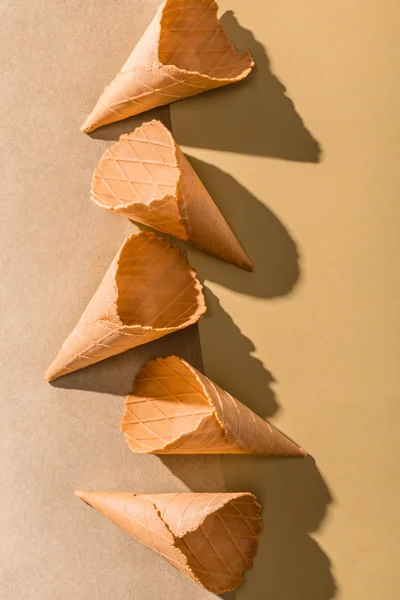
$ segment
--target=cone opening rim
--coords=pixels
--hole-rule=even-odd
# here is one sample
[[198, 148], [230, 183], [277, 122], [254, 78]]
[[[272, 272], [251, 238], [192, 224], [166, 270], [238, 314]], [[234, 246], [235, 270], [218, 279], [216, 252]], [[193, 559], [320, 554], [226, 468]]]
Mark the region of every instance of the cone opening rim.
[[[215, 582], [215, 587], [205, 584], [198, 572], [199, 568], [195, 569], [192, 565], [191, 554], [187, 555], [179, 546], [176, 546], [182, 553], [186, 559], [187, 565], [196, 580], [200, 580], [205, 588], [214, 593], [220, 594], [231, 591], [237, 587], [242, 583], [244, 572], [252, 566], [253, 560], [257, 553], [259, 545], [259, 536], [263, 530], [263, 525], [260, 514], [262, 508], [255, 495], [250, 492], [242, 492], [240, 493], [228, 493], [229, 497], [215, 510], [206, 515], [199, 523], [190, 530], [186, 531], [184, 535], [179, 536], [172, 533], [177, 540], [184, 542], [186, 537], [192, 533], [205, 526], [207, 521], [219, 513], [227, 506], [239, 499], [245, 497], [251, 499], [254, 512], [254, 516], [257, 521], [257, 528], [254, 547], [248, 554], [241, 558], [245, 558], [243, 568], [236, 569], [235, 578], [230, 572], [231, 583], [223, 585], [219, 583], [216, 574], [211, 575], [208, 569], [208, 576]], [[170, 525], [166, 524], [169, 530]], [[236, 537], [233, 533], [232, 538]]]
[[[246, 454], [246, 450], [242, 448], [230, 438], [219, 416], [214, 403], [207, 391], [203, 382], [199, 377], [196, 369], [186, 361], [177, 355], [171, 355], [167, 357], [158, 357], [147, 362], [142, 368], [138, 375], [151, 363], [165, 363], [171, 359], [175, 359], [179, 361], [196, 380], [200, 386], [202, 390], [201, 394], [208, 405], [209, 411], [200, 416], [195, 426], [187, 431], [181, 433], [172, 440], [164, 443], [161, 447], [151, 450], [133, 450], [127, 441], [129, 446], [132, 451], [138, 454], [162, 454], [167, 453], [171, 446], [174, 446], [188, 436], [196, 433], [207, 419], [214, 417], [228, 443], [238, 448]], [[124, 419], [127, 412], [127, 408], [130, 403], [128, 399], [132, 397], [142, 398], [146, 397], [134, 393], [127, 395], [125, 401], [125, 408], [120, 423], [120, 430], [127, 438], [136, 439], [131, 435], [124, 429]], [[215, 454], [221, 454], [220, 451]]]
[[[175, 355], [172, 355], [165, 358], [159, 357], [149, 361], [144, 365], [136, 378], [133, 387], [133, 393], [126, 396], [124, 406], [124, 411], [120, 421], [120, 429], [123, 434], [130, 449], [137, 454], [162, 454], [167, 453], [171, 446], [174, 446], [188, 436], [195, 434], [210, 417], [215, 416], [215, 411], [208, 398], [204, 393], [203, 386], [194, 373], [189, 368], [188, 370], [195, 378], [201, 386], [203, 390], [201, 394], [208, 409], [205, 413], [199, 415], [196, 424], [191, 428], [178, 434], [175, 438], [169, 441], [165, 441], [163, 445], [150, 450], [137, 449], [133, 449], [129, 443], [128, 438], [135, 440], [137, 439], [127, 431], [128, 426], [124, 423], [125, 417], [129, 417], [128, 408], [132, 403], [129, 399], [133, 398], [150, 398], [150, 397], [137, 394], [134, 393], [136, 380], [147, 366], [151, 363], [165, 363], [168, 359], [175, 358], [184, 363], [185, 369], [189, 365], [184, 361]], [[219, 425], [218, 419], [216, 419]], [[225, 431], [222, 427], [224, 433]]]
[[[186, 258], [179, 248], [173, 246], [166, 240], [154, 232], [142, 231], [138, 233], [134, 233], [125, 240], [115, 258], [116, 263], [114, 276], [117, 296], [115, 302], [118, 321], [117, 325], [124, 330], [123, 332], [145, 331], [152, 332], [172, 332], [180, 330], [196, 323], [205, 312], [206, 308], [202, 285], [197, 276], [196, 270], [191, 266]], [[191, 278], [195, 295], [196, 308], [193, 309], [193, 314], [184, 321], [176, 325], [165, 327], [155, 327], [150, 325], [138, 324], [127, 325], [121, 317], [118, 302], [120, 291], [117, 280], [121, 257], [129, 244], [140, 237], [152, 239], [158, 243], [162, 242], [167, 251], [180, 255], [184, 262], [184, 266]], [[97, 323], [110, 323], [107, 319], [99, 319]]]
[[[179, 184], [180, 184], [182, 173], [178, 163], [177, 148], [177, 144], [170, 130], [158, 119], [153, 119], [150, 121], [145, 121], [128, 134], [122, 134], [116, 142], [106, 149], [92, 175], [91, 188], [91, 200], [100, 207], [116, 213], [122, 213], [132, 208], [138, 207], [143, 208], [143, 207], [154, 208], [162, 205], [171, 198], [175, 201], [179, 215], [179, 221], [187, 235], [186, 242], [189, 237], [184, 224], [182, 221], [178, 197]], [[102, 180], [105, 178], [100, 175], [101, 171], [100, 167], [112, 148], [116, 147], [121, 141], [128, 140], [136, 132], [145, 130], [151, 126], [155, 126], [167, 133], [170, 139], [175, 164], [178, 174], [175, 183], [175, 195], [166, 193], [159, 196], [155, 196], [148, 201], [134, 200], [125, 204], [121, 203], [113, 207], [102, 201], [97, 198], [98, 194], [94, 189], [98, 174]], [[132, 215], [132, 220], [134, 220], [135, 215]]]
[[[161, 34], [164, 16], [168, 5], [174, 0], [164, 0], [163, 4], [159, 7], [160, 15], [157, 20], [158, 14], [154, 17], [157, 21], [158, 36], [157, 41], [157, 59], [159, 66], [166, 68], [171, 68], [176, 69], [181, 73], [189, 75], [195, 75], [202, 78], [206, 81], [227, 82], [227, 83], [239, 81], [245, 78], [251, 71], [255, 63], [249, 50], [237, 51], [232, 41], [226, 31], [223, 23], [219, 21], [217, 16], [219, 8], [218, 3], [213, 0], [211, 0], [209, 8], [212, 10], [216, 23], [215, 29], [221, 31], [226, 37], [228, 43], [235, 56], [239, 56], [243, 58], [246, 56], [248, 60], [248, 66], [243, 68], [235, 77], [213, 77], [204, 73], [195, 70], [191, 71], [180, 67], [173, 63], [163, 63], [160, 58]], [[170, 9], [170, 11], [175, 10], [182, 11], [182, 8]]]

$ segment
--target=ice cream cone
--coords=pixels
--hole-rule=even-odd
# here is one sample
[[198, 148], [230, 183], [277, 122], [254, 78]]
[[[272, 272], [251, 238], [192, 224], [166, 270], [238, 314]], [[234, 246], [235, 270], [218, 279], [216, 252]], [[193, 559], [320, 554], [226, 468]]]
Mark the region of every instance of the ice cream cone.
[[172, 235], [224, 260], [235, 264], [245, 269], [252, 270], [253, 266], [204, 186], [166, 127], [159, 121], [154, 120], [144, 124], [129, 135], [122, 135], [119, 141], [106, 151], [93, 175], [91, 190], [91, 198], [98, 205], [163, 232]]
[[241, 80], [249, 74], [254, 63], [249, 52], [236, 52], [222, 26], [217, 19], [218, 5], [212, 0], [164, 0], [154, 18], [121, 70], [114, 79], [105, 89], [92, 112], [80, 129], [84, 132], [89, 132], [99, 127], [193, 95]]
[[243, 571], [251, 566], [253, 558], [257, 552], [258, 538], [262, 525], [259, 514], [261, 508], [255, 497], [249, 493], [192, 493], [137, 495], [130, 493], [101, 493], [76, 491], [76, 496], [95, 508], [113, 521], [133, 537], [165, 558], [180, 571], [213, 593], [220, 594], [234, 589], [241, 583]]
[[121, 421], [121, 429], [131, 450], [138, 453], [161, 454], [244, 454], [280, 456], [305, 456], [306, 452], [240, 402], [219, 387], [181, 358], [171, 356], [150, 361], [142, 369], [135, 381], [133, 394], [126, 398], [125, 411]]
[[63, 375], [88, 366], [109, 357], [151, 341], [195, 323], [205, 311], [205, 307], [201, 284], [183, 254], [155, 233], [142, 232], [127, 238], [111, 264], [103, 280], [74, 329], [62, 346], [60, 352], [46, 373], [46, 380], [51, 381]]

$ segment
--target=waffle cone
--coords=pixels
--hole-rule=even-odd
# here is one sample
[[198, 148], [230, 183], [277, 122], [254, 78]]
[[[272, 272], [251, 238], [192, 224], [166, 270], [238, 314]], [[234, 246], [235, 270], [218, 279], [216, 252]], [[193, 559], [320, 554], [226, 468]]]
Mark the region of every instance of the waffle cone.
[[164, 0], [154, 18], [123, 67], [112, 82], [105, 89], [92, 112], [80, 129], [84, 132], [89, 132], [99, 127], [193, 95], [241, 80], [249, 74], [254, 63], [248, 51], [237, 53], [233, 47], [223, 27], [217, 20], [218, 5], [212, 0]]
[[133, 538], [161, 555], [180, 571], [213, 593], [220, 594], [233, 589], [241, 583], [244, 569], [249, 568], [257, 551], [258, 539], [262, 526], [259, 514], [261, 508], [254, 496], [249, 493], [189, 493], [138, 495], [130, 493], [101, 493], [76, 491], [75, 495], [101, 512], [130, 534]]
[[154, 233], [142, 232], [126, 239], [110, 266], [103, 280], [74, 329], [62, 346], [58, 355], [47, 371], [45, 377], [48, 382], [70, 372], [83, 368], [109, 357], [146, 343], [195, 323], [205, 311], [205, 307], [201, 284], [197, 279], [194, 271], [180, 251]]
[[142, 369], [135, 381], [133, 395], [126, 397], [125, 410], [121, 422], [121, 429], [131, 450], [138, 453], [163, 454], [242, 454], [286, 456], [305, 456], [305, 451], [298, 446], [247, 407], [215, 384], [181, 358], [171, 356], [150, 361]]
[[107, 149], [94, 173], [91, 188], [91, 198], [97, 205], [190, 243], [198, 248], [245, 269], [252, 270], [252, 264], [199, 178], [166, 127], [159, 121], [154, 120], [144, 124], [129, 135], [122, 135], [117, 143]]

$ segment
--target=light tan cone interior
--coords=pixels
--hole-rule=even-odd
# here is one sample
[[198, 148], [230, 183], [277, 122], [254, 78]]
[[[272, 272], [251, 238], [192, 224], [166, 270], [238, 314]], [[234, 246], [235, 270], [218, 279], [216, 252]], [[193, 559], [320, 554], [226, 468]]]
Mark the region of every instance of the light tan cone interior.
[[220, 388], [181, 358], [171, 356], [165, 359], [161, 358], [148, 362], [141, 371], [135, 381], [133, 394], [126, 398], [125, 411], [121, 421], [121, 429], [131, 450], [138, 453], [167, 454], [243, 454], [289, 456], [305, 456], [306, 452], [232, 396]]
[[217, 19], [218, 5], [212, 0], [166, 0], [161, 5], [154, 18], [123, 67], [112, 82], [105, 89], [92, 112], [80, 129], [85, 132], [90, 132], [99, 127], [174, 101], [241, 80], [249, 74], [254, 63], [249, 52], [236, 52], [222, 26]]
[[46, 372], [45, 380], [50, 381], [70, 372], [80, 369], [134, 347], [151, 341], [195, 323], [205, 311], [205, 307], [201, 284], [197, 279], [195, 273], [179, 249], [173, 247], [159, 236], [153, 233], [142, 232], [128, 237], [111, 264], [102, 282], [73, 331], [66, 340], [55, 360]]
[[130, 493], [101, 493], [76, 491], [75, 495], [101, 512], [130, 534], [134, 538], [164, 557], [180, 571], [210, 591], [217, 594], [232, 590], [241, 583], [244, 569], [249, 568], [257, 551], [258, 539], [262, 526], [259, 514], [261, 508], [255, 497], [249, 493], [192, 493], [137, 495]]
[[122, 135], [117, 143], [107, 149], [94, 173], [91, 188], [91, 198], [97, 205], [125, 216], [133, 220], [188, 242], [205, 251], [250, 271], [253, 266], [204, 186], [166, 127], [159, 121], [154, 120], [144, 124], [129, 135]]

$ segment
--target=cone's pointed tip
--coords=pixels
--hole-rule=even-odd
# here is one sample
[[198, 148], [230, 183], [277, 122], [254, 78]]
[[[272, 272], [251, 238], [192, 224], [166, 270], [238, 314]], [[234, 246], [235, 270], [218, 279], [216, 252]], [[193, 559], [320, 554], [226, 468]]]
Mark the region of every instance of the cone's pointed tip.
[[83, 133], [89, 133], [97, 128], [96, 127], [96, 126], [92, 121], [89, 116], [84, 122], [80, 128], [80, 131]]
[[303, 458], [307, 456], [307, 452], [302, 448], [294, 444], [292, 445], [294, 446], [292, 449], [289, 455], [290, 456], [295, 457], [299, 457]]
[[51, 367], [45, 372], [44, 379], [47, 383], [53, 382], [52, 381], [57, 378], [55, 373], [52, 371]]
[[49, 383], [57, 379], [61, 374], [59, 368], [55, 368], [53, 365], [55, 364], [53, 362], [46, 371], [44, 377], [45, 381]]
[[251, 272], [254, 272], [254, 265], [252, 262], [244, 252], [245, 251], [241, 250], [241, 256], [239, 256], [235, 259], [237, 260], [229, 261], [233, 264], [244, 270]]
[[81, 490], [76, 490], [75, 489], [74, 494], [78, 499], [84, 500], [85, 494], [85, 492]]
[[249, 260], [244, 266], [245, 269], [250, 272], [254, 272], [254, 267], [253, 263]]

